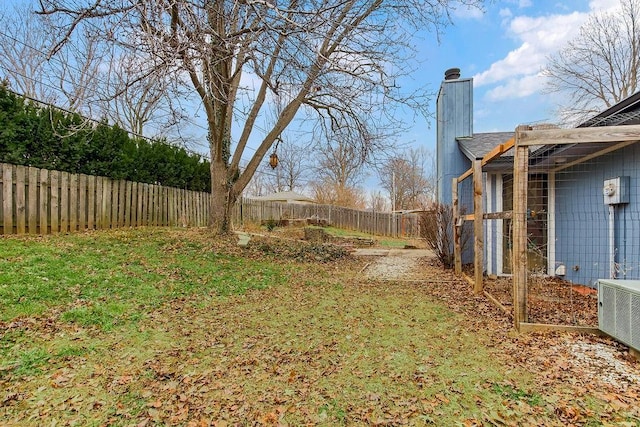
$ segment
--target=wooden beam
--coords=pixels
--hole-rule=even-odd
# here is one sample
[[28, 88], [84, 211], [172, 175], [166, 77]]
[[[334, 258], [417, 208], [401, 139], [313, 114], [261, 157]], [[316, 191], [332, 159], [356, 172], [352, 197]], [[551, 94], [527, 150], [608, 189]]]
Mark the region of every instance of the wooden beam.
[[[505, 211], [502, 212], [483, 213], [483, 219], [512, 219], [513, 211]], [[467, 214], [460, 217], [463, 221], [474, 221], [476, 217], [474, 212], [473, 214]]]
[[485, 290], [484, 289], [483, 293], [485, 297], [491, 301], [494, 305], [500, 309], [506, 314], [510, 316], [511, 314], [512, 316], [512, 310], [508, 309], [489, 293]]
[[483, 157], [482, 162], [482, 166], [483, 166], [490, 162], [495, 158], [500, 156], [504, 153], [510, 149], [514, 147], [515, 142], [515, 138], [511, 138], [505, 142], [495, 147], [488, 153]]
[[553, 145], [562, 144], [593, 143], [606, 143], [630, 141], [640, 141], [640, 125], [625, 125], [621, 126], [611, 126], [565, 129], [555, 129], [533, 130], [526, 126], [518, 128], [516, 136], [516, 146], [544, 145], [549, 144]]
[[483, 210], [483, 187], [482, 164], [482, 160], [475, 160], [473, 163], [473, 178], [474, 200], [474, 271], [475, 281], [474, 292], [478, 294], [482, 293], [483, 283], [484, 257], [484, 233]]
[[625, 147], [640, 142], [638, 141], [626, 141], [621, 143], [610, 146], [604, 149], [598, 151], [589, 155], [583, 156], [576, 160], [568, 163], [558, 165], [552, 172], [557, 172], [585, 162]]
[[465, 172], [457, 178], [457, 183], [459, 183], [473, 174], [473, 168], [471, 168]]
[[567, 325], [545, 324], [531, 323], [521, 322], [519, 331], [527, 333], [530, 332], [539, 332], [548, 331], [567, 332], [588, 334], [592, 334], [602, 336], [606, 336], [606, 334], [596, 327], [578, 326]]
[[[511, 138], [502, 144], [500, 144], [495, 147], [488, 153], [483, 157], [481, 161], [481, 165], [483, 166], [490, 162], [495, 158], [498, 157], [513, 147], [515, 143], [515, 138]], [[457, 182], [459, 183], [473, 174], [473, 167], [466, 171], [457, 178]]]
[[484, 213], [483, 216], [484, 219], [491, 219], [489, 220], [498, 219], [511, 219], [513, 215], [513, 211], [504, 211], [502, 212], [498, 212]]
[[454, 246], [454, 270], [456, 274], [462, 274], [461, 251], [461, 240], [462, 226], [458, 224], [460, 219], [458, 191], [458, 182], [456, 178], [452, 178], [452, 207], [453, 213], [452, 218], [452, 222]]
[[469, 276], [465, 273], [463, 273], [462, 276], [465, 281], [470, 285], [473, 287], [475, 285], [474, 280], [474, 279]]
[[[527, 322], [527, 272], [528, 268], [527, 251], [527, 220], [526, 222], [527, 208], [528, 166], [528, 160], [529, 154], [527, 146], [520, 146], [518, 138], [516, 144], [514, 162], [513, 205], [512, 234], [513, 232], [512, 261], [513, 283], [514, 313], [514, 323], [517, 331], [521, 322]], [[516, 138], [521, 134], [516, 130]]]

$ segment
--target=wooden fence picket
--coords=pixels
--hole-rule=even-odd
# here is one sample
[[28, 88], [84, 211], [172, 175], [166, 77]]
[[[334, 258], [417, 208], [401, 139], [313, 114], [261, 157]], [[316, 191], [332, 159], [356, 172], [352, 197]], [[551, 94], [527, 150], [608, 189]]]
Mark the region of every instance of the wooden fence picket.
[[70, 231], [74, 232], [78, 230], [78, 206], [79, 202], [78, 185], [78, 175], [72, 173], [69, 177], [69, 223]]
[[88, 204], [87, 203], [87, 176], [83, 174], [78, 176], [78, 228], [80, 232], [86, 230]]
[[4, 164], [2, 168], [3, 184], [3, 230], [4, 234], [13, 234], [13, 221], [14, 217], [13, 212], [13, 167], [8, 164]]
[[15, 193], [15, 200], [16, 234], [24, 234], [26, 230], [26, 196], [25, 192], [26, 188], [25, 175], [25, 167], [21, 166], [16, 166]]
[[40, 170], [40, 176], [39, 183], [40, 187], [39, 192], [39, 203], [38, 207], [39, 213], [39, 234], [48, 234], [49, 232], [50, 205], [49, 201], [50, 175], [48, 170]]
[[37, 234], [38, 214], [38, 169], [33, 167], [28, 167], [28, 210], [27, 214], [28, 218], [28, 232], [31, 234]]
[[54, 234], [59, 232], [59, 192], [60, 188], [59, 183], [59, 171], [50, 171], [50, 225], [51, 233]]

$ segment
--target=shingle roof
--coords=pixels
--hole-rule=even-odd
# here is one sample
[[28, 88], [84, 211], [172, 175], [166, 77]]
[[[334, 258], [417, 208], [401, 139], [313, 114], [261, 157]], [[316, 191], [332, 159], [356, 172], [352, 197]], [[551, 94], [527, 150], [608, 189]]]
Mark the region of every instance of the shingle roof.
[[640, 124], [640, 91], [630, 96], [595, 116], [578, 126], [579, 127], [605, 126], [620, 125], [627, 125]]
[[471, 160], [481, 159], [493, 149], [500, 144], [504, 143], [514, 136], [514, 132], [493, 132], [491, 133], [474, 133], [472, 137], [457, 138], [458, 144], [462, 152]]

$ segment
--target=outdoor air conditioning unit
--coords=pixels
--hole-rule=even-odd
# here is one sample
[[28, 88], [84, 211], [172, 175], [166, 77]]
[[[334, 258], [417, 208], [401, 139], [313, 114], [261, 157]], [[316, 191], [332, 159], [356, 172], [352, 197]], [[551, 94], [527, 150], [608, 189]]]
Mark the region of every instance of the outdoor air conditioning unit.
[[637, 351], [640, 351], [640, 280], [630, 280], [600, 279], [598, 282], [598, 313], [599, 329], [616, 339]]

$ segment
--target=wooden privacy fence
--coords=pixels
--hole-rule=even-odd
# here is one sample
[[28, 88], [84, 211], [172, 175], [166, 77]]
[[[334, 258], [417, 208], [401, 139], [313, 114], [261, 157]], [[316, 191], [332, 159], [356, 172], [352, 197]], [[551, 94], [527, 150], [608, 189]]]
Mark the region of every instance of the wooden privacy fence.
[[0, 234], [42, 234], [123, 227], [148, 226], [201, 226], [207, 224], [210, 202], [210, 194], [155, 185], [56, 171], [0, 163], [0, 206]]
[[376, 235], [387, 236], [419, 237], [418, 220], [418, 212], [382, 212], [366, 211], [348, 208], [309, 203], [289, 203], [259, 200], [248, 198], [243, 198], [236, 204], [233, 214], [233, 220], [236, 225], [247, 222], [259, 223], [265, 221], [274, 220], [279, 221], [285, 219], [315, 219], [321, 221], [325, 221], [329, 224], [338, 228], [349, 229]]
[[[78, 174], [0, 163], [0, 234], [43, 234], [124, 227], [151, 226], [207, 226], [210, 207], [210, 194], [156, 185]], [[241, 198], [234, 207], [232, 220], [234, 224], [255, 223], [272, 220], [313, 218], [337, 227], [385, 236], [419, 237], [418, 213], [397, 213], [364, 211], [328, 205], [287, 203]]]

